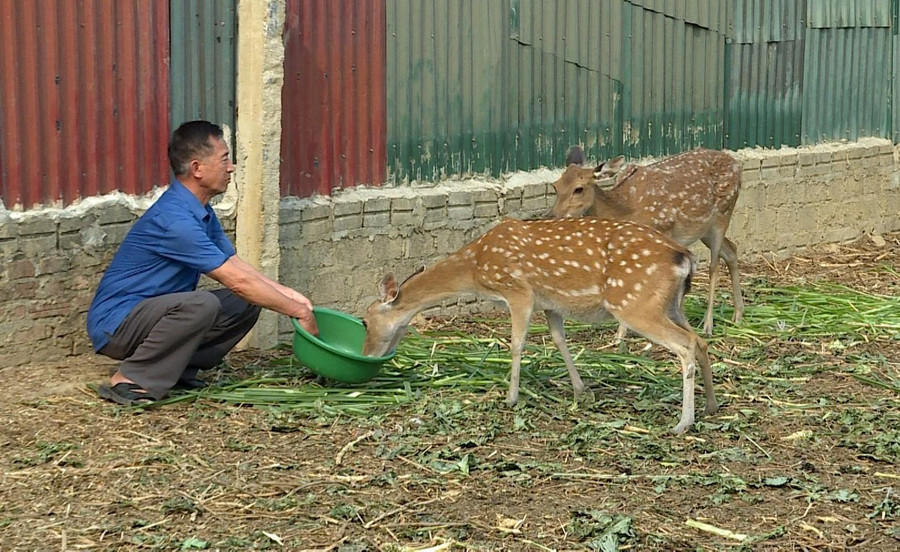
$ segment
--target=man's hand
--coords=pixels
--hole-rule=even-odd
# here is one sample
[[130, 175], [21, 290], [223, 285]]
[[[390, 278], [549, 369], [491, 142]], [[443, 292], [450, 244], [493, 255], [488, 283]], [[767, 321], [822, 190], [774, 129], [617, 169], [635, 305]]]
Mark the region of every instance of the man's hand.
[[317, 336], [319, 332], [314, 314], [310, 305], [299, 312], [295, 317], [302, 328], [311, 334]]
[[308, 309], [312, 310], [313, 306], [310, 300], [302, 294], [288, 287], [284, 286], [280, 286], [279, 289], [281, 292], [289, 298], [298, 303], [305, 305]]

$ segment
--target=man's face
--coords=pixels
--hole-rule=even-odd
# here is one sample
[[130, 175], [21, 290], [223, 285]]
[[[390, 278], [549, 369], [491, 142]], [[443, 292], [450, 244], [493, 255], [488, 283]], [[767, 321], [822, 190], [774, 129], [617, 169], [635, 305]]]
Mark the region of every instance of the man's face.
[[207, 156], [199, 160], [203, 170], [203, 176], [202, 181], [207, 189], [214, 195], [225, 192], [230, 181], [231, 175], [235, 168], [231, 160], [229, 148], [223, 139], [212, 139], [213, 151]]

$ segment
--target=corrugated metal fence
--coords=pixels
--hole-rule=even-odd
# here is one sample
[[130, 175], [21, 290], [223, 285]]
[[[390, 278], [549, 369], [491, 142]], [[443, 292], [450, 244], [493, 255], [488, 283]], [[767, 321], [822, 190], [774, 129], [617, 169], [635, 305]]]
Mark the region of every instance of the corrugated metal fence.
[[[305, 196], [363, 184], [428, 180], [473, 173], [492, 174], [560, 165], [570, 144], [582, 143], [591, 157], [664, 155], [703, 145], [714, 148], [793, 145], [864, 136], [900, 138], [900, 88], [893, 83], [900, 72], [897, 0], [337, 0], [288, 0], [285, 39], [285, 82], [283, 90], [282, 194]], [[180, 2], [72, 0], [0, 0], [0, 196], [6, 209], [61, 204], [115, 190], [140, 194], [168, 180], [165, 148], [171, 124], [198, 117], [235, 124], [236, 0], [187, 0]]]
[[631, 156], [674, 152], [701, 145], [721, 146], [723, 130], [723, 83], [726, 10], [721, 2], [586, 0], [544, 2], [537, 0], [491, 0], [475, 2], [392, 0], [387, 3], [387, 54], [388, 166], [393, 180], [432, 180], [448, 174], [512, 171], [562, 164], [567, 147], [582, 142], [591, 156], [604, 157], [623, 152]]
[[282, 195], [310, 196], [314, 193], [330, 194], [333, 189], [365, 184], [379, 185], [386, 180], [385, 155], [384, 4], [380, 2], [349, 0], [288, 0], [284, 35], [285, 55], [285, 76], [282, 94], [281, 185]]
[[234, 130], [235, 121], [237, 20], [235, 0], [175, 0], [170, 2], [171, 40], [171, 125], [173, 129], [186, 121], [204, 119], [229, 126]]
[[77, 199], [119, 190], [129, 193], [142, 193], [167, 181], [169, 172], [165, 151], [169, 118], [167, 53], [168, 45], [168, 16], [166, 3], [125, 0], [113, 2], [54, 0], [0, 0], [0, 186], [3, 203], [8, 209], [46, 205], [68, 204]]

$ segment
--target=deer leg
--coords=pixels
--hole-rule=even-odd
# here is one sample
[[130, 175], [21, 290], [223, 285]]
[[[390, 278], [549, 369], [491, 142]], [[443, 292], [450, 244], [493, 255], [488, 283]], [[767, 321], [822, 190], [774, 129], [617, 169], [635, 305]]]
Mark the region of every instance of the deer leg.
[[703, 331], [707, 336], [712, 335], [713, 323], [713, 311], [714, 307], [715, 291], [718, 275], [720, 248], [722, 241], [722, 237], [714, 233], [702, 239], [703, 243], [710, 249], [710, 269], [709, 282], [708, 305], [703, 324]]
[[[677, 434], [682, 434], [693, 425], [695, 418], [694, 409], [695, 359], [698, 337], [692, 332], [682, 327], [662, 313], [656, 315], [651, 308], [642, 312], [633, 311], [617, 313], [631, 329], [639, 333], [652, 341], [669, 349], [678, 357], [682, 365], [683, 385], [683, 391], [682, 412], [680, 422], [671, 430]], [[704, 372], [704, 381], [708, 367], [708, 358], [705, 364], [701, 360], [701, 366]], [[710, 384], [708, 393], [713, 391]], [[709, 404], [709, 393], [706, 398]]]
[[573, 360], [566, 344], [565, 336], [564, 321], [563, 317], [555, 311], [545, 310], [545, 314], [547, 319], [552, 339], [560, 352], [564, 360], [571, 379], [575, 397], [581, 395], [584, 390], [584, 384], [574, 364]]
[[516, 301], [508, 299], [511, 317], [511, 351], [512, 363], [510, 375], [510, 382], [506, 401], [509, 406], [513, 406], [517, 403], [520, 380], [521, 359], [532, 311], [531, 298]]
[[734, 302], [735, 306], [734, 315], [734, 322], [738, 323], [742, 321], [744, 310], [744, 305], [741, 292], [737, 251], [736, 245], [732, 241], [727, 238], [723, 238], [720, 255], [727, 265], [732, 282]]
[[696, 357], [701, 365], [701, 370], [704, 383], [704, 389], [706, 404], [704, 411], [704, 415], [714, 415], [718, 410], [718, 405], [715, 396], [713, 385], [711, 369], [708, 353], [708, 347], [707, 343], [696, 335], [692, 335], [694, 340]]
[[618, 353], [627, 353], [627, 345], [625, 339], [627, 336], [628, 328], [623, 324], [619, 324], [617, 331], [615, 335], [615, 340], [618, 346]]
[[700, 364], [704, 383], [704, 388], [706, 403], [704, 415], [714, 415], [718, 410], [718, 405], [714, 393], [710, 361], [708, 355], [708, 347], [707, 343], [696, 335], [686, 319], [680, 303], [676, 303], [670, 310], [669, 316], [672, 321], [690, 333], [694, 343], [695, 349], [695, 357]]

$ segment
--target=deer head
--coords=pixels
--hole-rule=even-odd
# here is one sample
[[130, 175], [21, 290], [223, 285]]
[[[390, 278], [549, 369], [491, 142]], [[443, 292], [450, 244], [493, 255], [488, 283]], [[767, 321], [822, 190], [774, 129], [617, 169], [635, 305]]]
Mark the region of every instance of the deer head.
[[597, 182], [614, 176], [621, 171], [625, 164], [623, 156], [619, 156], [600, 164], [593, 168], [584, 168], [584, 153], [580, 147], [574, 146], [568, 153], [566, 162], [567, 167], [561, 178], [553, 184], [556, 191], [556, 201], [550, 212], [550, 216], [555, 218], [578, 217], [586, 215], [596, 201]]

